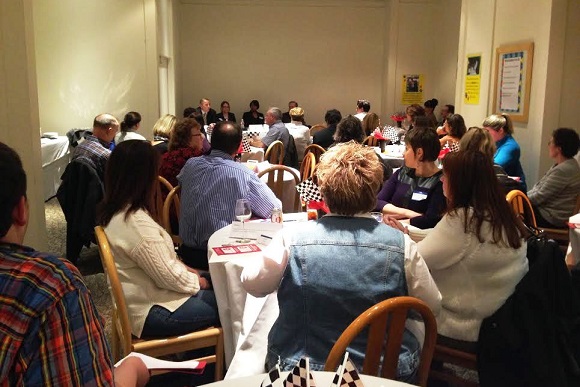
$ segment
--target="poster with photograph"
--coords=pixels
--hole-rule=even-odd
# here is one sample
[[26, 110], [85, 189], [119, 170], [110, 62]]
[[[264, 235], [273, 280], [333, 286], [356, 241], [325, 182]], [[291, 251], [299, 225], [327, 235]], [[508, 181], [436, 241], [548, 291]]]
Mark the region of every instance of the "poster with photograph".
[[471, 54], [467, 56], [467, 68], [465, 80], [464, 97], [464, 104], [471, 104], [475, 105], [479, 104], [480, 93], [481, 79], [481, 54]]
[[402, 82], [402, 97], [401, 102], [403, 105], [418, 104], [423, 105], [423, 88], [424, 76], [421, 74], [404, 74]]

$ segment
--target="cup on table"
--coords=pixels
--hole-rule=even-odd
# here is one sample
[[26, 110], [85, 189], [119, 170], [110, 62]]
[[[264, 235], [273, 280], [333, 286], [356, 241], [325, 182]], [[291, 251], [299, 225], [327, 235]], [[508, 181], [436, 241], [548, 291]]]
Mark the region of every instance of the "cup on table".
[[307, 209], [307, 218], [309, 221], [312, 220], [317, 220], [318, 218], [318, 211], [315, 209]]

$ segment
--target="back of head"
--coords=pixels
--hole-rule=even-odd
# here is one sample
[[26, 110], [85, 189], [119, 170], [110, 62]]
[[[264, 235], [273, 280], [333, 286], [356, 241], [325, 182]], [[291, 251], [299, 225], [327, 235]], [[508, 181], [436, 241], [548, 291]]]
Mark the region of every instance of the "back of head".
[[93, 130], [101, 130], [105, 131], [109, 129], [111, 127], [118, 127], [119, 123], [117, 119], [112, 115], [107, 113], [97, 115], [94, 119], [93, 124]]
[[363, 130], [365, 134], [365, 135], [369, 135], [380, 125], [380, 121], [379, 116], [375, 113], [369, 113], [363, 118], [362, 123]]
[[168, 150], [171, 151], [181, 148], [186, 148], [190, 146], [192, 135], [194, 132], [201, 132], [201, 127], [197, 120], [192, 118], [185, 118], [178, 121], [175, 126], [171, 134], [169, 143]]
[[438, 158], [441, 147], [440, 142], [436, 133], [432, 128], [426, 127], [416, 127], [409, 130], [405, 137], [405, 143], [410, 145], [415, 153], [420, 147], [423, 151], [423, 156], [421, 161], [426, 162], [433, 162]]
[[485, 119], [482, 124], [484, 128], [488, 127], [494, 129], [492, 130], [498, 131], [503, 128], [505, 133], [510, 135], [514, 133], [512, 121], [508, 114], [492, 114]]
[[295, 107], [297, 108], [292, 108], [289, 112], [289, 114], [292, 120], [295, 121], [303, 121], [304, 115], [305, 113], [303, 109], [299, 107]]
[[318, 185], [326, 203], [331, 211], [336, 214], [351, 216], [358, 213], [364, 213], [374, 210], [376, 203], [376, 196], [382, 184], [383, 171], [382, 166], [372, 147], [366, 147], [354, 142], [350, 142], [333, 147], [323, 154], [316, 169], [316, 177]]
[[568, 128], [559, 128], [554, 130], [552, 136], [554, 145], [561, 148], [562, 155], [566, 158], [573, 158], [578, 151], [580, 145], [580, 141], [578, 133], [574, 129]]
[[438, 100], [434, 98], [429, 100], [428, 100], [424, 102], [424, 107], [426, 108], [435, 109], [438, 104]]
[[482, 235], [482, 225], [484, 221], [489, 221], [492, 229], [492, 241], [496, 243], [517, 248], [521, 246], [520, 234], [516, 225], [515, 215], [509, 207], [498, 182], [492, 165], [489, 161], [488, 156], [478, 151], [461, 151], [448, 153], [443, 160], [443, 170], [447, 188], [446, 194], [448, 205], [448, 211], [453, 212], [462, 208], [472, 210], [472, 215], [464, 217], [464, 224], [465, 232], [474, 232], [481, 242], [485, 241]]
[[125, 116], [123, 122], [122, 120], [120, 128], [124, 133], [134, 127], [141, 122], [141, 115], [137, 112], [128, 112]]
[[469, 151], [477, 151], [481, 152], [488, 157], [489, 161], [493, 164], [493, 160], [496, 150], [496, 146], [494, 141], [490, 134], [484, 129], [479, 127], [470, 127], [469, 129], [461, 139], [459, 145], [460, 150]]
[[177, 120], [175, 116], [171, 114], [166, 114], [158, 119], [154, 126], [153, 131], [153, 135], [164, 138], [169, 139], [172, 130]]
[[448, 111], [450, 114], [454, 114], [455, 112], [455, 106], [450, 104], [446, 104], [448, 105], [444, 105], [448, 108]]
[[339, 123], [342, 119], [342, 116], [340, 112], [336, 109], [331, 109], [326, 112], [325, 117], [325, 122], [329, 125], [335, 125]]
[[242, 131], [240, 125], [229, 121], [222, 121], [217, 123], [213, 130], [211, 137], [211, 141], [212, 149], [219, 150], [231, 155], [235, 154], [239, 148], [242, 138]]
[[157, 181], [160, 155], [148, 141], [136, 140], [128, 140], [122, 142], [115, 147], [108, 160], [105, 173], [105, 196], [100, 207], [99, 224], [106, 226], [114, 215], [127, 209], [127, 215], [140, 209], [146, 210], [154, 219], [157, 213], [158, 207], [157, 201], [159, 185]]
[[368, 113], [370, 110], [371, 106], [369, 101], [367, 100], [362, 99], [357, 101], [357, 108], [362, 109], [363, 111]]
[[435, 129], [431, 120], [431, 119], [426, 116], [418, 116], [414, 118], [414, 126], [417, 127], [429, 127], [433, 129]]
[[451, 114], [445, 119], [448, 123], [450, 128], [450, 132], [449, 134], [453, 137], [461, 139], [466, 132], [466, 126], [464, 120], [462, 116], [458, 114]]
[[417, 104], [411, 104], [413, 105], [409, 105], [406, 109], [406, 114], [410, 115], [414, 121], [418, 116], [424, 116], [426, 115], [425, 111], [423, 107]]
[[26, 196], [26, 191], [27, 187], [26, 180], [26, 175], [19, 155], [11, 148], [5, 144], [0, 142], [0, 187], [2, 187], [0, 190], [0, 238], [4, 237], [12, 225], [13, 221], [12, 217], [13, 211], [21, 198]]
[[356, 117], [349, 115], [344, 118], [338, 123], [336, 131], [334, 135], [334, 141], [337, 143], [341, 143], [348, 142], [353, 140], [359, 143], [364, 142], [365, 134], [363, 130], [361, 121]]
[[196, 108], [190, 107], [188, 107], [184, 109], [183, 114], [183, 118], [189, 118], [192, 114], [196, 112]]

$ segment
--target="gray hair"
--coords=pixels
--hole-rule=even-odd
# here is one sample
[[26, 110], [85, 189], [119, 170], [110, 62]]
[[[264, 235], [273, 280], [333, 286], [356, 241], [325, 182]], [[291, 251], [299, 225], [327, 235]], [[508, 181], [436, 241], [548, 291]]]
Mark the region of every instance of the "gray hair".
[[268, 110], [269, 113], [278, 121], [282, 120], [282, 110], [277, 107], [270, 107]]

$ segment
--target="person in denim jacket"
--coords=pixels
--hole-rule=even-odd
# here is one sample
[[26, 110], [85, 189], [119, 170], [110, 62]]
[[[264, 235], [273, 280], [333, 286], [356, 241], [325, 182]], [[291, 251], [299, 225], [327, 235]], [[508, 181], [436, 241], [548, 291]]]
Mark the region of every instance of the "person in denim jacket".
[[[377, 221], [369, 215], [376, 205], [376, 195], [382, 183], [382, 166], [371, 148], [353, 142], [334, 147], [323, 155], [316, 171], [319, 186], [331, 213], [314, 222], [294, 224], [299, 227], [285, 227], [264, 251], [263, 259], [254, 267], [247, 266], [241, 276], [244, 287], [252, 295], [261, 297], [277, 290], [280, 313], [269, 334], [266, 366], [270, 368], [280, 361], [280, 369], [291, 370], [301, 357], [309, 356], [311, 370], [322, 370], [329, 352], [335, 342], [348, 325], [366, 309], [388, 298], [408, 295], [418, 297], [427, 303], [436, 315], [439, 310], [441, 296], [414, 242], [401, 232]], [[408, 320], [399, 358], [398, 375], [399, 380], [412, 381], [419, 363], [420, 353], [424, 333], [421, 321]], [[351, 343], [348, 350], [356, 365], [362, 367], [366, 345], [365, 338], [361, 337]]]

